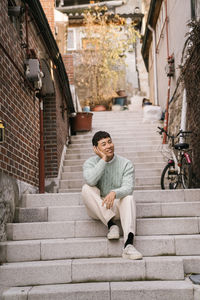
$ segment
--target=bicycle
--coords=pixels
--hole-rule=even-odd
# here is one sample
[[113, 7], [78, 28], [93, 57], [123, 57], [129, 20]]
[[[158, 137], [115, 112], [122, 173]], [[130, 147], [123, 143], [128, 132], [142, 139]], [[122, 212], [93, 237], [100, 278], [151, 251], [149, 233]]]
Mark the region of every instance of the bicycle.
[[[161, 175], [161, 188], [164, 189], [173, 189], [182, 188], [187, 189], [191, 188], [192, 184], [192, 162], [191, 155], [188, 153], [192, 151], [189, 148], [189, 144], [184, 142], [184, 143], [180, 142], [180, 143], [175, 144], [175, 139], [180, 136], [184, 139], [188, 135], [193, 132], [189, 131], [184, 131], [180, 130], [176, 136], [170, 135], [166, 132], [164, 128], [158, 127], [159, 131], [160, 130], [159, 134], [161, 134], [161, 136], [164, 131], [171, 142], [172, 140], [171, 146], [171, 150], [172, 158], [169, 159], [167, 164], [164, 168]], [[178, 150], [176, 154], [174, 150]]]

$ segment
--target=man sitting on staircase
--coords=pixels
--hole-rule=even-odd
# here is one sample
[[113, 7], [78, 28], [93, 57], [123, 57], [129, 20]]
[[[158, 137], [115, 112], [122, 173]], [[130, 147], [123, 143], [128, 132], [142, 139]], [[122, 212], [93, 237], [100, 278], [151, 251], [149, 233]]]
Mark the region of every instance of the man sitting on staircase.
[[133, 245], [133, 242], [136, 230], [136, 205], [132, 195], [134, 186], [134, 168], [131, 162], [127, 159], [118, 155], [114, 154], [114, 145], [110, 136], [110, 134], [104, 131], [97, 131], [93, 137], [92, 142], [94, 151], [96, 155], [89, 158], [83, 165], [83, 175], [86, 182], [82, 189], [82, 197], [87, 210], [88, 215], [94, 219], [101, 220], [108, 228], [107, 238], [110, 240], [120, 238], [119, 227], [114, 222], [115, 220], [120, 219], [124, 236], [124, 247], [122, 255], [123, 258], [134, 259], [142, 259], [142, 254], [135, 249]]

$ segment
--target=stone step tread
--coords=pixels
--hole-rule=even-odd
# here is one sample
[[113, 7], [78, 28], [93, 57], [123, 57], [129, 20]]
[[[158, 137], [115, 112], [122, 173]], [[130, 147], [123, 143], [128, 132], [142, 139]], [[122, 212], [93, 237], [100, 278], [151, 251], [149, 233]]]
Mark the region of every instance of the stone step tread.
[[[123, 246], [123, 238], [121, 238], [117, 241], [110, 241], [105, 237], [93, 237], [91, 238], [79, 238], [35, 240], [21, 241], [8, 241], [0, 243], [1, 253], [1, 257], [0, 261], [5, 262], [16, 262], [31, 261], [50, 260], [71, 259], [76, 258], [121, 257]], [[138, 251], [142, 253], [143, 257], [160, 256], [185, 256], [200, 255], [200, 234], [194, 235], [177, 235], [155, 236], [136, 236], [134, 240], [134, 245]]]
[[[143, 152], [141, 151], [150, 152], [157, 150], [155, 151], [161, 151], [161, 149], [160, 145], [157, 146], [153, 145], [149, 145], [145, 146], [141, 145], [142, 146], [137, 145], [139, 146], [136, 146], [120, 148], [115, 147], [115, 152], [120, 153], [123, 155], [123, 152], [127, 152], [127, 148], [130, 152]], [[66, 154], [77, 154], [87, 152], [92, 155], [94, 152], [91, 146], [89, 147], [85, 147], [79, 146], [81, 147], [71, 147], [67, 149]]]
[[[64, 221], [44, 222], [22, 223], [7, 223], [7, 232], [8, 240], [24, 240], [58, 238], [80, 237], [105, 236], [107, 233], [107, 228], [100, 221], [96, 220], [84, 220], [80, 221]], [[200, 217], [178, 217], [174, 218], [170, 217], [166, 218], [165, 217], [161, 218], [137, 218], [137, 228], [136, 235], [140, 235], [144, 236], [148, 235], [153, 235], [196, 234], [200, 233]]]
[[[16, 208], [16, 214], [15, 221], [24, 223], [27, 222], [39, 222], [58, 221], [87, 220], [91, 219], [87, 214], [85, 206], [80, 203], [78, 205], [58, 206], [43, 207], [29, 208]], [[150, 203], [152, 204], [137, 203], [137, 218], [168, 217], [191, 217], [200, 216], [200, 201], [198, 202], [188, 202], [162, 203]]]
[[[144, 171], [150, 172], [152, 170], [153, 173], [156, 170], [163, 170], [163, 169], [166, 164], [166, 162], [156, 163], [156, 169], [155, 167], [155, 163], [148, 162], [146, 163], [135, 163], [134, 165], [136, 173], [137, 172], [146, 172]], [[63, 166], [62, 171], [63, 172], [81, 172], [83, 171], [83, 167], [80, 163], [79, 165]]]
[[[140, 185], [136, 184], [135, 186], [135, 190], [137, 191], [148, 190], [161, 190], [161, 186], [157, 184], [145, 185]], [[58, 188], [58, 192], [61, 193], [66, 193], [71, 192], [71, 193], [73, 192], [78, 193], [76, 192], [81, 192], [81, 187], [77, 188], [71, 188], [68, 187], [64, 188]]]
[[62, 299], [73, 300], [77, 299], [86, 300], [120, 300], [124, 299], [139, 300], [153, 300], [157, 299], [168, 300], [175, 300], [179, 299], [184, 300], [195, 300], [193, 295], [194, 291], [193, 285], [185, 280], [178, 281], [144, 281], [110, 282], [100, 282], [65, 284], [35, 286], [21, 287], [17, 287], [11, 288], [4, 293], [5, 300], [19, 299], [23, 296], [28, 300], [34, 299], [31, 297], [37, 297], [37, 299], [43, 299], [48, 297], [48, 300], [64, 300]]
[[[153, 175], [155, 176], [150, 176], [150, 175], [148, 176], [137, 176], [136, 180], [135, 178], [136, 185], [138, 185], [142, 183], [147, 183], [152, 184], [150, 183], [155, 184], [153, 183], [159, 184], [160, 182], [160, 174], [159, 176]], [[79, 183], [79, 184], [81, 187], [84, 183], [85, 182], [83, 178], [71, 179], [66, 179], [62, 178], [61, 180], [60, 178], [60, 187], [65, 183]]]
[[[135, 171], [139, 173], [145, 172], [143, 173], [150, 172], [156, 172], [162, 170], [161, 166], [160, 168], [159, 168], [155, 166], [155, 168], [153, 168], [147, 169], [149, 168], [137, 169], [135, 167]], [[72, 173], [75, 175], [83, 175], [83, 170], [81, 165], [79, 166], [81, 169], [82, 170], [67, 171], [63, 170], [62, 174], [65, 174], [70, 175]]]
[[[135, 167], [135, 168], [139, 168], [144, 165], [152, 165], [152, 164], [164, 167], [166, 164], [167, 163], [165, 159], [161, 157], [145, 157], [141, 158], [135, 158], [133, 159], [129, 158], [133, 163]], [[63, 162], [63, 168], [68, 167], [72, 168], [78, 166], [82, 166], [84, 162], [85, 162], [87, 158], [83, 159], [65, 159]], [[89, 159], [89, 156], [88, 157]]]
[[[145, 191], [133, 191], [133, 195], [137, 203], [138, 202], [148, 203], [173, 202], [195, 202], [200, 201], [200, 189], [184, 189], [180, 190], [161, 190], [157, 191], [153, 190]], [[81, 198], [81, 193], [80, 192], [76, 193], [56, 193], [34, 194], [24, 194], [22, 200], [22, 207], [31, 206], [29, 207], [48, 206], [55, 206], [75, 205], [82, 203]]]
[[25, 262], [7, 263], [0, 265], [0, 270], [1, 284], [7, 286], [20, 286], [49, 284], [66, 283], [72, 283], [98, 281], [118, 281], [141, 280], [184, 280], [184, 260], [180, 257], [160, 257], [146, 257], [141, 260], [132, 260], [120, 258], [99, 258], [81, 259], [65, 260], [43, 261]]

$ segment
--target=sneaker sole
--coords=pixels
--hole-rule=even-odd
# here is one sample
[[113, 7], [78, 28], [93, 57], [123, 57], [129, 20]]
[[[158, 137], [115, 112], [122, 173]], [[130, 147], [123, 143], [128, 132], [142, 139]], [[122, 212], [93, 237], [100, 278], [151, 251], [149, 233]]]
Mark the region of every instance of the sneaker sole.
[[138, 256], [134, 255], [129, 255], [131, 254], [127, 255], [129, 254], [122, 254], [122, 258], [127, 259], [137, 260], [141, 260], [143, 257], [139, 255]]
[[107, 235], [108, 240], [117, 240], [121, 237], [119, 235], [115, 235], [114, 237], [114, 235], [110, 237], [108, 236]]

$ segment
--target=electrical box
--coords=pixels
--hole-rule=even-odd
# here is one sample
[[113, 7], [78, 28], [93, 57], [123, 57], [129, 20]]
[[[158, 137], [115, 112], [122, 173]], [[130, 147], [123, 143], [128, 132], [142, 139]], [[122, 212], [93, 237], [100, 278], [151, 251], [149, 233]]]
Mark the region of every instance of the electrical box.
[[168, 62], [165, 68], [166, 73], [168, 77], [173, 77], [175, 72], [175, 68], [174, 59], [171, 55], [168, 59]]
[[38, 81], [39, 79], [40, 68], [39, 61], [38, 59], [29, 59], [25, 61], [26, 68], [26, 72], [25, 73], [28, 80], [32, 82]]
[[42, 87], [42, 77], [45, 75], [41, 72], [40, 67], [40, 63], [38, 59], [29, 59], [25, 61], [26, 70], [25, 72], [27, 79], [31, 82], [33, 82], [36, 89], [41, 89]]

